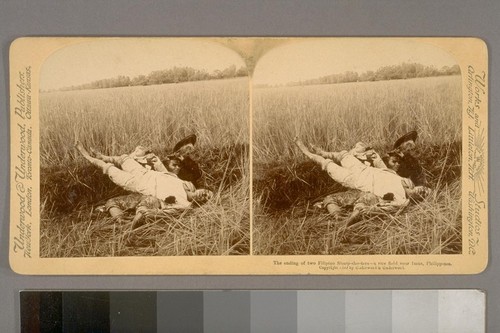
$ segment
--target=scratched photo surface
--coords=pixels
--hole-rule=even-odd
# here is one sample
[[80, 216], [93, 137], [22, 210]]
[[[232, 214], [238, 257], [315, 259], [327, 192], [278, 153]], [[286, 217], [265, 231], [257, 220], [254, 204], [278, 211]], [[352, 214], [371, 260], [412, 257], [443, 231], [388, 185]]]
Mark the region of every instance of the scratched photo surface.
[[[249, 253], [249, 210], [248, 197], [249, 185], [248, 150], [248, 73], [241, 58], [229, 49], [209, 41], [179, 40], [139, 40], [116, 39], [88, 41], [65, 47], [51, 55], [44, 63], [40, 75], [40, 257], [164, 256], [197, 255], [240, 255]], [[106, 156], [120, 156], [134, 152], [137, 146], [143, 146], [163, 163], [171, 177], [184, 182], [180, 185], [155, 179], [141, 180], [140, 189], [130, 185], [131, 179], [114, 182], [112, 170], [126, 168], [122, 161], [108, 160], [114, 167], [88, 161], [76, 147], [77, 142], [94, 157], [98, 157], [91, 149]], [[202, 188], [211, 191], [210, 199], [204, 204], [195, 204], [196, 199], [186, 201], [184, 190], [188, 181], [191, 193]], [[150, 172], [158, 172], [154, 160], [140, 156], [133, 160]], [[183, 158], [180, 171], [170, 170], [169, 161]], [[187, 139], [188, 151], [177, 152], [176, 143]], [[144, 210], [142, 218], [135, 219]], [[184, 169], [191, 173], [183, 176]], [[168, 191], [159, 188], [168, 187]]]
[[[309, 255], [330, 254], [347, 255], [388, 254], [461, 254], [463, 250], [462, 237], [462, 188], [461, 183], [462, 135], [462, 76], [461, 67], [450, 54], [435, 46], [412, 40], [336, 40], [308, 41], [277, 47], [261, 58], [255, 69], [253, 80], [253, 159], [254, 217], [253, 242], [255, 255]], [[418, 198], [407, 191], [403, 178], [410, 179], [415, 187], [423, 189]], [[297, 145], [297, 138], [309, 152], [321, 158], [306, 156]], [[415, 146], [405, 152], [401, 141], [407, 139]], [[345, 151], [349, 158], [333, 153]], [[346, 161], [354, 157], [358, 166]], [[354, 173], [347, 176], [341, 173], [346, 172]]]

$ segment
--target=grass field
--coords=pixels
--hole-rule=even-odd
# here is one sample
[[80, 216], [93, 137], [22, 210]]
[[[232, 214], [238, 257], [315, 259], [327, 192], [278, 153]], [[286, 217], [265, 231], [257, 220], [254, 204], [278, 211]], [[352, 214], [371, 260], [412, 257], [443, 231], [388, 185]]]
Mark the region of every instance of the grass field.
[[[41, 241], [41, 257], [125, 256], [144, 255], [227, 255], [248, 254], [250, 245], [249, 207], [248, 112], [249, 107], [248, 82], [248, 78], [151, 86], [45, 93], [40, 97]], [[190, 133], [196, 133], [198, 140], [193, 158], [199, 162], [204, 174], [197, 186], [212, 189], [216, 197], [205, 205], [177, 216], [163, 217], [148, 217], [148, 223], [130, 234], [131, 221], [121, 224], [93, 208], [114, 196], [125, 193], [75, 151], [74, 144], [77, 139], [86, 147], [93, 147], [108, 155], [117, 155], [130, 152], [139, 144], [148, 146], [162, 158], [166, 155], [177, 141]]]
[[[461, 85], [459, 76], [421, 79], [311, 86], [255, 89], [253, 121], [253, 245], [255, 254], [396, 254], [461, 253]], [[248, 254], [250, 245], [249, 184], [248, 82], [245, 78], [154, 86], [63, 92], [42, 94], [40, 115], [41, 211], [41, 257], [191, 255], [229, 255]], [[335, 218], [311, 206], [324, 195], [344, 190], [304, 157], [291, 142], [297, 134], [305, 143], [314, 143], [328, 150], [338, 150], [350, 147], [358, 141], [368, 142], [380, 152], [388, 151], [397, 137], [413, 128], [419, 132], [418, 152], [434, 194], [422, 203], [409, 207], [396, 216], [372, 216], [348, 228], [342, 226], [346, 216]], [[215, 199], [201, 208], [187, 212], [180, 216], [148, 217], [147, 224], [130, 234], [131, 221], [120, 223], [93, 209], [108, 199], [125, 193], [97, 169], [76, 153], [73, 146], [76, 139], [109, 155], [128, 153], [138, 144], [150, 146], [161, 157], [166, 155], [176, 141], [191, 133], [198, 135], [197, 149], [193, 157], [200, 162], [204, 174], [197, 186], [212, 189], [216, 194]]]
[[[459, 76], [404, 80], [293, 87], [263, 88], [254, 90], [253, 145], [253, 188], [254, 206], [253, 249], [256, 254], [428, 254], [462, 253], [461, 210], [461, 149], [462, 145], [461, 118], [461, 81]], [[433, 195], [420, 204], [411, 206], [395, 216], [377, 216], [365, 217], [364, 221], [346, 228], [343, 224], [347, 215], [336, 218], [312, 207], [312, 203], [328, 194], [344, 190], [321, 170], [306, 159], [293, 145], [292, 140], [297, 134], [305, 143], [313, 143], [333, 152], [351, 147], [358, 141], [367, 142], [381, 153], [390, 150], [394, 141], [409, 130], [418, 130], [417, 153], [426, 172], [429, 185], [434, 189]]]

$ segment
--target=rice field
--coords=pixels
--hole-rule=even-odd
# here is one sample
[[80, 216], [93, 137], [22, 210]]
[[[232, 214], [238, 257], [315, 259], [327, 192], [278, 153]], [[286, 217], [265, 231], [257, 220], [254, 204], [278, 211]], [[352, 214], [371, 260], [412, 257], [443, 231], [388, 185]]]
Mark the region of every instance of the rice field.
[[[462, 144], [461, 119], [461, 76], [450, 76], [417, 79], [307, 86], [267, 88], [253, 89], [253, 253], [263, 255], [338, 254], [453, 254], [462, 252], [461, 207], [461, 150]], [[292, 141], [297, 134], [305, 143], [312, 143], [330, 151], [338, 151], [352, 147], [358, 141], [366, 142], [381, 153], [389, 151], [397, 138], [410, 130], [418, 130], [417, 153], [420, 161], [425, 170], [429, 186], [435, 190], [424, 202], [407, 207], [397, 215], [373, 216], [365, 217], [362, 222], [346, 227], [344, 223], [347, 216], [334, 217], [319, 209], [313, 207], [313, 203], [327, 195], [344, 190], [297, 150]]]
[[[41, 206], [40, 249], [41, 257], [152, 256], [188, 255], [232, 255], [249, 254], [250, 242], [249, 207], [249, 107], [248, 78], [149, 86], [43, 93], [40, 98], [40, 140]], [[215, 193], [214, 199], [202, 207], [174, 216], [148, 217], [144, 225], [131, 234], [131, 221], [119, 222], [94, 209], [109, 198], [126, 193], [77, 153], [73, 146], [77, 139], [86, 147], [93, 147], [107, 155], [118, 155], [131, 152], [137, 145], [149, 146], [160, 158], [167, 156], [177, 141], [192, 133], [197, 135], [198, 141], [192, 157], [200, 163], [203, 175], [196, 187], [209, 188]]]

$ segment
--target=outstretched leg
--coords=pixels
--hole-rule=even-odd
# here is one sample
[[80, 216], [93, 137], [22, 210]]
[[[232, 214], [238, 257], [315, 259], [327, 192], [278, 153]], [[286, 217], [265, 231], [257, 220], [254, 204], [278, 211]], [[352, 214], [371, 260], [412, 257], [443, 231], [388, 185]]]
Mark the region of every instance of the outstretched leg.
[[322, 156], [327, 153], [327, 152], [318, 146], [317, 146], [313, 144], [309, 144], [311, 151], [318, 155]]
[[311, 149], [315, 154], [319, 155], [324, 158], [332, 160], [336, 163], [339, 164], [346, 153], [346, 151], [336, 152], [328, 152], [317, 146], [312, 144], [310, 144]]
[[75, 144], [75, 147], [82, 155], [85, 158], [94, 165], [103, 169], [103, 171], [110, 165], [105, 162], [97, 158], [92, 157], [89, 153], [78, 140]]
[[90, 150], [90, 151], [95, 157], [96, 158], [108, 163], [112, 163], [116, 165], [120, 165], [119, 164], [123, 158], [122, 156], [109, 156], [105, 155], [91, 147]]
[[309, 158], [318, 164], [323, 167], [328, 161], [324, 158], [323, 157], [316, 154], [311, 153], [303, 143], [298, 137], [294, 137], [294, 141], [297, 147]]

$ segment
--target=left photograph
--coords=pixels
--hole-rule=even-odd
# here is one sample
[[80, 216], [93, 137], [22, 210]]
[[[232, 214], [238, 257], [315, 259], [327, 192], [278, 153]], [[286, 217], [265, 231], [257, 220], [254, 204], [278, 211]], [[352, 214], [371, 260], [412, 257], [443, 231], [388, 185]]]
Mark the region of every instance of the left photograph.
[[50, 258], [68, 257], [250, 255], [249, 154], [249, 79], [245, 63], [237, 53], [217, 42], [192, 39], [171, 40], [146, 38], [142, 40], [110, 39], [84, 41], [60, 49], [47, 58], [40, 70], [40, 100], [40, 257]]

